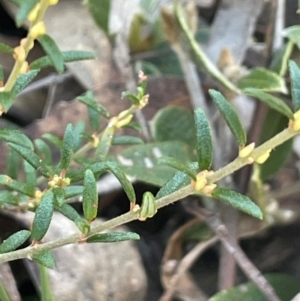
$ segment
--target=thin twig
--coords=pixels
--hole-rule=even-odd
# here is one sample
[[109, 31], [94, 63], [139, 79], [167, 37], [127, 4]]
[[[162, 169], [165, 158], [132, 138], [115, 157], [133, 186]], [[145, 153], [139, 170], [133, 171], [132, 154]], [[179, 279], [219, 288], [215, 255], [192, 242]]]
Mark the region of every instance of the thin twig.
[[270, 301], [281, 301], [275, 292], [273, 288], [266, 279], [261, 273], [254, 265], [236, 242], [232, 240], [228, 233], [228, 229], [226, 227], [215, 213], [209, 212], [206, 210], [202, 210], [198, 207], [194, 206], [188, 209], [190, 213], [197, 217], [201, 218], [205, 217], [207, 223], [216, 234], [219, 238], [222, 243], [230, 253], [231, 253], [242, 270], [248, 277], [260, 290], [266, 297]]

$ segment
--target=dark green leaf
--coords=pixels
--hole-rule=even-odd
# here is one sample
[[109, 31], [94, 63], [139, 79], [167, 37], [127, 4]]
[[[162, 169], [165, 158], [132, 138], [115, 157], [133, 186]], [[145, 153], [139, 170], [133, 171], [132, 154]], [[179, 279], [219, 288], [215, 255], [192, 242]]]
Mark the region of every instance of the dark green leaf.
[[5, 53], [12, 54], [14, 53], [14, 49], [8, 45], [4, 43], [0, 42], [0, 52]]
[[37, 179], [36, 172], [35, 168], [26, 161], [24, 159], [24, 167], [26, 183], [30, 185], [35, 186], [37, 185]]
[[252, 88], [248, 88], [242, 91], [246, 94], [250, 95], [260, 100], [268, 105], [268, 106], [277, 111], [288, 117], [288, 118], [293, 120], [294, 118], [293, 113], [289, 107], [280, 99], [274, 96], [260, 90]]
[[80, 121], [74, 126], [73, 135], [74, 133], [73, 142], [74, 146], [73, 147], [74, 151], [77, 151], [80, 147], [82, 143], [83, 133], [84, 135], [85, 129], [85, 123], [84, 121]]
[[159, 164], [161, 163], [166, 164], [173, 167], [178, 170], [183, 172], [190, 176], [190, 177], [196, 181], [196, 175], [195, 171], [185, 164], [182, 163], [182, 162], [175, 158], [169, 157], [161, 157], [163, 158], [159, 159]]
[[97, 161], [105, 161], [107, 158], [115, 132], [116, 127], [110, 126], [112, 127], [106, 127], [106, 128], [100, 138], [100, 140], [95, 152], [94, 156], [94, 160]]
[[[269, 301], [264, 295], [257, 287], [253, 282], [248, 282], [240, 285], [218, 293], [210, 298], [209, 301]], [[290, 301], [296, 294], [300, 292], [300, 284], [299, 279], [283, 274], [268, 274], [264, 275], [267, 280], [274, 289], [281, 301]]]
[[44, 50], [46, 52], [49, 57], [51, 62], [55, 68], [58, 73], [60, 74], [64, 72], [64, 58], [61, 52], [55, 42], [51, 37], [46, 34], [42, 34], [44, 35], [41, 35], [37, 38]]
[[93, 18], [100, 29], [104, 31], [106, 35], [109, 35], [109, 19], [111, 7], [111, 1], [109, 0], [88, 0], [85, 2]]
[[8, 154], [7, 162], [6, 167], [6, 174], [10, 177], [14, 179], [18, 179], [19, 178], [20, 168], [20, 163], [21, 159], [20, 154], [13, 150], [10, 150]]
[[16, 16], [16, 23], [18, 27], [21, 27], [22, 23], [23, 24], [27, 17], [30, 12], [39, 1], [37, 0], [27, 0], [25, 1], [19, 1], [20, 5], [19, 4], [19, 9]]
[[60, 206], [55, 206], [55, 210], [59, 212], [75, 223], [76, 225], [82, 233], [86, 234], [89, 232], [90, 228], [90, 226], [88, 222], [82, 218], [76, 210], [71, 206], [68, 203], [64, 203]]
[[132, 136], [128, 136], [125, 135], [121, 136], [113, 137], [112, 144], [113, 145], [122, 145], [139, 144], [143, 144], [144, 142], [143, 140], [137, 137]]
[[68, 186], [64, 188], [65, 192], [65, 199], [71, 198], [79, 195], [82, 195], [83, 191], [83, 186]]
[[168, 142], [150, 143], [130, 147], [124, 150], [117, 156], [117, 160], [125, 174], [143, 182], [158, 186], [162, 186], [175, 174], [175, 169], [166, 165], [159, 164], [159, 159], [164, 156], [167, 156], [175, 158], [185, 164], [196, 159], [190, 148], [184, 143], [180, 141], [166, 141]]
[[86, 219], [90, 222], [94, 220], [96, 218], [98, 210], [98, 195], [96, 181], [95, 177], [92, 171], [88, 169], [85, 172], [84, 180], [83, 199], [83, 212]]
[[40, 139], [35, 139], [34, 142], [36, 150], [37, 153], [42, 160], [44, 160], [45, 163], [51, 165], [53, 162], [52, 156], [52, 152], [48, 144], [44, 141]]
[[62, 147], [62, 140], [53, 134], [49, 133], [46, 133], [42, 135], [42, 139], [43, 138], [49, 141], [50, 142], [59, 149], [63, 148]]
[[64, 188], [59, 187], [55, 187], [54, 189], [53, 187], [53, 191], [56, 203], [57, 204], [60, 206], [62, 205], [65, 199], [65, 192]]
[[34, 197], [35, 193], [35, 186], [32, 186], [26, 183], [23, 183], [12, 179], [6, 175], [0, 175], [0, 184], [10, 188], [23, 194], [27, 195], [31, 197]]
[[212, 98], [217, 106], [221, 114], [222, 115], [234, 136], [237, 140], [240, 147], [241, 147], [245, 146], [246, 142], [246, 133], [238, 116], [236, 112], [229, 102], [228, 101], [220, 92], [211, 89], [210, 88], [209, 93]]
[[110, 115], [106, 108], [99, 103], [95, 97], [92, 91], [87, 91], [85, 95], [77, 97], [78, 100], [97, 112], [101, 115], [109, 119]]
[[218, 199], [228, 204], [229, 204], [235, 208], [251, 215], [259, 219], [263, 219], [263, 215], [261, 209], [249, 198], [248, 197], [234, 191], [227, 189], [218, 187], [213, 190], [212, 195], [213, 197]]
[[41, 241], [45, 235], [49, 228], [53, 213], [54, 207], [54, 196], [53, 192], [50, 190], [43, 195], [41, 200], [36, 210], [35, 215], [33, 222], [32, 229], [32, 239], [35, 241]]
[[297, 64], [293, 61], [289, 61], [289, 66], [291, 82], [291, 88], [292, 96], [294, 111], [296, 111], [300, 110], [300, 69]]
[[184, 142], [193, 147], [195, 146], [196, 137], [195, 134], [195, 129], [194, 125], [193, 116], [190, 111], [184, 108], [177, 106], [167, 106], [160, 110], [154, 117], [152, 121], [151, 129], [154, 139], [159, 141], [178, 140], [184, 141]]
[[5, 253], [13, 251], [22, 245], [30, 236], [30, 231], [26, 230], [22, 230], [15, 233], [10, 236], [0, 244], [0, 254]]
[[140, 133], [142, 132], [142, 128], [141, 128], [140, 124], [139, 124], [135, 122], [131, 122], [127, 124], [122, 128], [128, 128], [133, 129], [139, 132]]
[[251, 70], [249, 74], [244, 77], [238, 82], [238, 86], [240, 89], [253, 88], [259, 89], [265, 91], [269, 91], [287, 93], [287, 87], [286, 87], [284, 78], [283, 78], [276, 73], [264, 68], [258, 67], [260, 68], [255, 68]]
[[[265, 180], [279, 171], [281, 167], [285, 164], [290, 157], [292, 151], [293, 139], [289, 139], [289, 140], [280, 145], [273, 149], [267, 161], [260, 166], [260, 175], [262, 180]], [[260, 145], [273, 137], [278, 133], [285, 129], [288, 123], [288, 119], [280, 113], [271, 109], [268, 112], [263, 124], [260, 139]]]
[[[64, 63], [76, 62], [77, 61], [84, 60], [88, 60], [95, 59], [95, 55], [93, 53], [84, 51], [64, 51], [66, 52], [61, 52], [63, 56], [63, 59]], [[49, 56], [44, 56], [34, 61], [30, 64], [30, 68], [31, 70], [36, 69], [41, 69], [46, 67], [53, 66], [53, 64]]]
[[15, 95], [10, 91], [2, 91], [4, 92], [0, 92], [0, 107], [2, 111], [2, 107], [4, 112], [7, 112], [10, 108], [12, 105], [15, 98]]
[[[170, 178], [166, 183], [158, 192], [156, 196], [156, 200], [170, 194], [191, 183], [191, 180], [189, 176], [184, 172], [178, 171]], [[194, 162], [189, 164], [188, 167], [193, 170], [196, 171], [198, 170], [198, 163]]]
[[11, 91], [14, 96], [18, 95], [21, 91], [22, 91], [29, 85], [39, 72], [41, 70], [37, 69], [35, 70], [31, 70], [23, 74], [19, 75]]
[[29, 149], [32, 150], [34, 149], [33, 145], [30, 139], [24, 134], [21, 131], [17, 130], [5, 129], [1, 129], [0, 132], [0, 140], [2, 140], [6, 142], [10, 142], [24, 147]]
[[24, 147], [11, 143], [7, 144], [13, 149], [19, 153], [23, 158], [37, 170], [39, 170], [43, 176], [48, 177], [51, 175], [50, 169], [41, 158], [38, 157], [35, 153], [28, 149]]
[[128, 179], [125, 174], [122, 170], [117, 163], [113, 162], [105, 162], [106, 165], [108, 170], [112, 172], [119, 181], [127, 196], [129, 200], [129, 201], [134, 203], [136, 202], [136, 198], [134, 189], [131, 183]]
[[198, 162], [200, 170], [208, 170], [211, 168], [213, 157], [213, 152], [212, 139], [210, 127], [209, 122], [203, 110], [199, 108], [197, 108], [194, 113], [195, 124], [197, 144], [197, 150]]
[[53, 256], [50, 252], [51, 251], [45, 250], [47, 251], [41, 251], [33, 255], [32, 259], [38, 263], [46, 267], [47, 268], [53, 269], [55, 266], [55, 260]]
[[100, 116], [98, 112], [93, 109], [89, 107], [88, 108], [89, 123], [93, 132], [97, 132], [99, 131], [100, 123]]
[[68, 124], [65, 131], [63, 139], [63, 142], [61, 150], [61, 155], [60, 159], [59, 166], [62, 170], [66, 170], [69, 166], [71, 162], [71, 160], [73, 153], [73, 146], [74, 146], [73, 142], [74, 142], [73, 128], [72, 124]]
[[109, 232], [107, 233], [102, 233], [91, 236], [86, 239], [87, 243], [104, 243], [117, 242], [131, 240], [138, 240], [141, 238], [140, 237], [137, 233], [131, 232]]

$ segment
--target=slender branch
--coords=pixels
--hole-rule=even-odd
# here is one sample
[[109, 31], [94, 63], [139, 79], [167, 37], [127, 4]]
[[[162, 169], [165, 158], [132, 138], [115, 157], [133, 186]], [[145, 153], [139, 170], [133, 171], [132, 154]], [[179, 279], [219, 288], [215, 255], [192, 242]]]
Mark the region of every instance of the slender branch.
[[[80, 232], [69, 236], [58, 239], [53, 241], [38, 245], [30, 246], [26, 248], [8, 253], [2, 254], [0, 256], [0, 263], [23, 258], [30, 258], [35, 254], [41, 251], [54, 249], [68, 244], [77, 243], [81, 237]], [[298, 134], [298, 133], [289, 128], [284, 130], [265, 143], [258, 147], [252, 152], [251, 156], [254, 160], [267, 151], [267, 150], [272, 149]], [[137, 219], [139, 216], [139, 212], [129, 212], [101, 224], [92, 227], [90, 234], [91, 235], [113, 228]], [[157, 209], [159, 209], [195, 193], [194, 189], [192, 185], [188, 185], [172, 193], [157, 200]], [[238, 158], [213, 174], [212, 176], [208, 177], [208, 181], [213, 183], [223, 178], [244, 166], [250, 163], [246, 158]]]

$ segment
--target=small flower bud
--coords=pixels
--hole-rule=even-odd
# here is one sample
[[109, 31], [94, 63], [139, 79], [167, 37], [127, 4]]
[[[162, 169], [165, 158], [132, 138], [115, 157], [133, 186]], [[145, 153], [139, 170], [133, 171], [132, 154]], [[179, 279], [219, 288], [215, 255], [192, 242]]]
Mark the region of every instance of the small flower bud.
[[245, 158], [249, 156], [254, 149], [255, 148], [255, 144], [254, 142], [244, 147], [239, 150], [239, 157], [241, 158]]
[[268, 150], [263, 154], [257, 158], [256, 157], [255, 162], [260, 163], [258, 164], [262, 164], [269, 158], [271, 150], [272, 149]]
[[30, 36], [34, 39], [35, 39], [39, 36], [45, 34], [46, 30], [46, 29], [45, 25], [43, 21], [41, 21], [39, 22], [33, 26], [30, 30]]
[[216, 184], [208, 184], [210, 185], [206, 185], [201, 191], [206, 195], [211, 196], [212, 192], [217, 186]]
[[18, 46], [14, 48], [14, 56], [15, 60], [20, 61], [25, 61], [26, 57], [26, 55], [24, 47], [20, 46]]
[[29, 21], [34, 22], [36, 20], [38, 13], [40, 9], [40, 3], [37, 3], [35, 6], [30, 12], [27, 17], [27, 18]]
[[208, 172], [207, 171], [206, 169], [205, 171], [203, 171], [198, 174], [197, 174], [196, 178], [196, 182], [193, 182], [194, 188], [197, 191], [201, 191], [203, 187], [207, 184], [207, 180], [206, 177]]

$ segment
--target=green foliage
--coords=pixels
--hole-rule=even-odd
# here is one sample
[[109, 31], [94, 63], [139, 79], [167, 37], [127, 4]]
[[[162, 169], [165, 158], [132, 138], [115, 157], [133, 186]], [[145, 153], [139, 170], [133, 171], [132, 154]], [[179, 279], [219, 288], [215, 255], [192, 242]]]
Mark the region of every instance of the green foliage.
[[297, 64], [293, 61], [289, 61], [289, 66], [291, 82], [291, 88], [292, 96], [294, 111], [298, 111], [300, 108], [300, 70]]
[[40, 251], [42, 252], [35, 253], [32, 258], [35, 261], [43, 266], [47, 268], [53, 269], [55, 266], [55, 261], [53, 255], [48, 251]]
[[64, 58], [61, 52], [55, 42], [51, 37], [46, 34], [38, 36], [38, 40], [45, 51], [46, 52], [51, 62], [58, 73], [63, 73], [64, 69]]
[[[248, 301], [269, 301], [256, 286], [253, 282], [248, 282], [218, 293], [209, 299], [209, 301], [241, 301], [239, 300]], [[268, 274], [264, 276], [273, 287], [276, 293], [279, 297], [281, 301], [290, 301], [300, 290], [300, 284], [299, 280], [293, 277], [287, 275], [281, 274]]]
[[8, 45], [4, 43], [0, 42], [0, 52], [5, 53], [12, 54], [14, 53], [14, 49]]
[[13, 234], [5, 240], [0, 244], [0, 253], [5, 253], [10, 252], [16, 249], [22, 245], [30, 236], [31, 235], [30, 231], [25, 230], [21, 230]]
[[253, 202], [252, 202], [250, 198], [234, 191], [227, 189], [218, 187], [213, 190], [212, 195], [213, 197], [222, 201], [236, 208], [257, 218], [262, 219], [263, 215], [261, 209]]
[[63, 141], [61, 149], [61, 156], [59, 164], [60, 169], [62, 170], [66, 170], [69, 166], [70, 165], [73, 153], [73, 148], [74, 144], [73, 143], [74, 141], [73, 128], [72, 124], [68, 124], [65, 131], [63, 139]]
[[209, 90], [209, 93], [212, 98], [217, 106], [221, 114], [225, 120], [232, 133], [241, 147], [245, 146], [246, 142], [246, 133], [238, 116], [236, 112], [232, 106], [228, 101], [220, 92], [213, 90]]
[[84, 181], [83, 198], [83, 210], [85, 218], [90, 222], [94, 220], [96, 218], [98, 210], [98, 195], [96, 183], [96, 180], [92, 171], [88, 169], [88, 170], [85, 171]]
[[91, 236], [86, 239], [87, 243], [100, 243], [98, 242], [105, 243], [118, 242], [122, 241], [133, 240], [139, 240], [140, 238], [141, 237], [137, 234], [132, 232], [110, 232], [106, 233], [102, 233]]
[[211, 132], [209, 122], [203, 110], [199, 108], [195, 110], [194, 114], [196, 133], [197, 145], [197, 149], [198, 163], [200, 170], [209, 170], [212, 164], [213, 158], [213, 149]]

